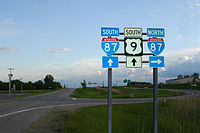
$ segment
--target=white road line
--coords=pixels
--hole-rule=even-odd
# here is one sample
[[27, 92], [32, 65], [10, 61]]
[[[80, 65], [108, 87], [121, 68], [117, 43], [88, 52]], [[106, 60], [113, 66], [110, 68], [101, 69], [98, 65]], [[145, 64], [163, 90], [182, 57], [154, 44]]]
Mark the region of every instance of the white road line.
[[[9, 113], [1, 115], [0, 114], [0, 118], [8, 116], [13, 115], [20, 113], [31, 111], [39, 109], [49, 108], [58, 107], [70, 106], [81, 105], [97, 105], [98, 103], [80, 103], [82, 104], [68, 104], [58, 105], [44, 106], [38, 107], [27, 109], [21, 110], [14, 112]], [[98, 104], [106, 104], [104, 103], [100, 103]]]

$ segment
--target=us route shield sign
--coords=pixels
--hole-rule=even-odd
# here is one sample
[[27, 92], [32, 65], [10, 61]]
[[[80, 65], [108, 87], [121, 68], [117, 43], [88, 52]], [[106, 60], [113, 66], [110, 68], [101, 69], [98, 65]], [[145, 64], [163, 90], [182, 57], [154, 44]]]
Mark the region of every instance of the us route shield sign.
[[124, 42], [125, 46], [124, 47], [125, 55], [128, 56], [138, 56], [136, 55], [141, 56], [143, 55], [143, 48], [142, 39], [140, 38], [124, 38]]
[[103, 38], [102, 41], [101, 45], [102, 49], [105, 53], [109, 55], [113, 55], [119, 48], [119, 42], [118, 38], [114, 38], [108, 37], [110, 38]]

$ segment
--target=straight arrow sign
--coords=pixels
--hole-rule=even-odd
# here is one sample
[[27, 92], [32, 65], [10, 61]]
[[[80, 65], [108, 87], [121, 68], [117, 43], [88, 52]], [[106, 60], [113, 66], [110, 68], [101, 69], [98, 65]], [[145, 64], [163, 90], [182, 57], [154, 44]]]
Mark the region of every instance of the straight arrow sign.
[[108, 62], [110, 67], [111, 66], [112, 66], [113, 61], [112, 61], [111, 57]]
[[140, 56], [127, 56], [126, 59], [126, 67], [129, 68], [141, 68], [142, 66], [142, 57]]
[[135, 58], [132, 60], [133, 66], [135, 66], [136, 62], [137, 62]]
[[119, 60], [118, 62], [118, 57], [112, 56], [102, 56], [102, 67], [105, 68], [118, 68]]

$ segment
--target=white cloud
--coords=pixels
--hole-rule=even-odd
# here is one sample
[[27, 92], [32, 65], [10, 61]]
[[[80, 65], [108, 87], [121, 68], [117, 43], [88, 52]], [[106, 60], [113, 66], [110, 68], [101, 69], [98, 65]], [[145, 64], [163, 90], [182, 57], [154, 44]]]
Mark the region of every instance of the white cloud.
[[194, 5], [198, 7], [200, 7], [200, 3], [195, 3]]
[[11, 25], [16, 24], [11, 20], [13, 19], [7, 18], [5, 19], [1, 21], [0, 20], [0, 25]]
[[158, 16], [154, 13], [151, 13], [150, 16], [151, 17], [155, 17]]
[[196, 13], [192, 13], [192, 16], [196, 16]]
[[14, 49], [14, 47], [8, 46], [6, 47], [0, 47], [0, 51], [9, 51]]
[[66, 53], [70, 52], [70, 49], [66, 48], [59, 49], [47, 48], [45, 49], [48, 50], [52, 53]]
[[183, 37], [182, 35], [177, 35], [176, 38], [176, 40], [180, 40], [184, 38]]

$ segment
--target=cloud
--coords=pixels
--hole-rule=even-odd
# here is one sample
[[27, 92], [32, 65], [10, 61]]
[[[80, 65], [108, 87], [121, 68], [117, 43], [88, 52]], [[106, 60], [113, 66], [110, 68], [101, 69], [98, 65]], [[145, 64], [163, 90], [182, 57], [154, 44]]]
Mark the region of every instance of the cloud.
[[200, 7], [200, 3], [195, 3], [194, 5], [198, 7]]
[[196, 13], [192, 13], [192, 16], [196, 16]]
[[70, 52], [70, 49], [66, 48], [59, 49], [47, 48], [45, 49], [49, 51], [52, 53], [66, 53]]
[[176, 38], [176, 40], [180, 40], [184, 38], [183, 37], [182, 35], [177, 35]]
[[161, 77], [166, 78], [172, 78], [177, 77], [177, 75], [181, 74], [185, 75], [188, 74], [190, 75], [194, 73], [195, 72], [200, 73], [200, 48], [193, 48], [195, 49], [190, 49], [178, 51], [171, 52], [171, 55], [168, 53], [170, 56], [166, 56], [165, 65], [166, 63], [165, 71], [162, 71], [160, 74]]
[[155, 17], [158, 16], [154, 13], [151, 13], [150, 16], [151, 17]]
[[0, 47], [0, 51], [10, 51], [14, 49], [14, 47], [8, 46], [6, 47]]
[[1, 21], [0, 20], [0, 25], [11, 25], [16, 24], [11, 20], [13, 19], [7, 18], [5, 19]]

